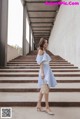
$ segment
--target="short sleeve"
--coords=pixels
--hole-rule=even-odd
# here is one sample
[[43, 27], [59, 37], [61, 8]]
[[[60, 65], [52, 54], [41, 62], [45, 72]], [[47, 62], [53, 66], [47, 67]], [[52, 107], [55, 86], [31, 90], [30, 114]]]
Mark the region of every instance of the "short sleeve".
[[39, 53], [36, 58], [37, 63], [40, 64], [43, 62], [43, 55], [39, 55]]
[[51, 61], [51, 58], [48, 54], [44, 53], [45, 54], [41, 55], [38, 54], [36, 58], [37, 63], [40, 64], [45, 61]]

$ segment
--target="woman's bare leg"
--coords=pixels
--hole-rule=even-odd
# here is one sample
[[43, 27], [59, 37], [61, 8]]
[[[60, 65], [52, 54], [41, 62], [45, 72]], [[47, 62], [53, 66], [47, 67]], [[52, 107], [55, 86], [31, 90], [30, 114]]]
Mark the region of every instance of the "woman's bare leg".
[[46, 103], [45, 107], [48, 108], [49, 108], [48, 97], [49, 99], [49, 92], [48, 94], [44, 94], [45, 98], [45, 105]]
[[51, 112], [51, 110], [49, 106], [49, 101], [48, 103], [49, 99], [49, 92], [44, 94], [45, 100], [45, 107], [47, 112]]
[[37, 108], [41, 108], [41, 103], [43, 96], [42, 92], [41, 91], [40, 89], [39, 96], [37, 106]]

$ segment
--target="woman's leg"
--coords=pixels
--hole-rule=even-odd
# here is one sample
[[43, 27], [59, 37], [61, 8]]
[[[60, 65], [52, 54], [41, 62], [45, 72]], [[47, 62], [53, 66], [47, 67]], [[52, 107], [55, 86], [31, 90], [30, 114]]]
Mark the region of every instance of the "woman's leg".
[[[49, 99], [49, 92], [44, 94], [45, 100], [45, 102], [46, 106], [45, 104], [46, 110], [47, 112], [51, 112], [51, 110], [49, 106], [49, 101], [48, 103]], [[49, 89], [49, 86], [48, 87]]]
[[49, 93], [45, 93], [47, 94], [44, 94], [45, 100], [45, 106], [47, 110], [49, 107], [49, 101], [48, 103], [49, 97]]
[[38, 101], [37, 106], [37, 108], [41, 108], [41, 103], [43, 95], [41, 91], [41, 89], [40, 89]]

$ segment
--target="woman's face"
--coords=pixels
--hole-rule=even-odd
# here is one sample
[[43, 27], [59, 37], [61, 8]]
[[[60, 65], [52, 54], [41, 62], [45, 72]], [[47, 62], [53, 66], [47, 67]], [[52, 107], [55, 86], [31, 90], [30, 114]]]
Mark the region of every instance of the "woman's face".
[[48, 47], [48, 43], [46, 39], [45, 41], [44, 48], [46, 49]]

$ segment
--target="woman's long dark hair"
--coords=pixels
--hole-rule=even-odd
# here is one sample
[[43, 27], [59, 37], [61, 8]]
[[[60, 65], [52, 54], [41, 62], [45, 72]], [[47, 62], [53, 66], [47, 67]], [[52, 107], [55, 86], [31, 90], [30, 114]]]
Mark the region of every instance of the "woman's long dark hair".
[[43, 49], [43, 47], [45, 43], [46, 38], [45, 40], [42, 36], [42, 39], [41, 37], [39, 43], [39, 47], [42, 51]]

